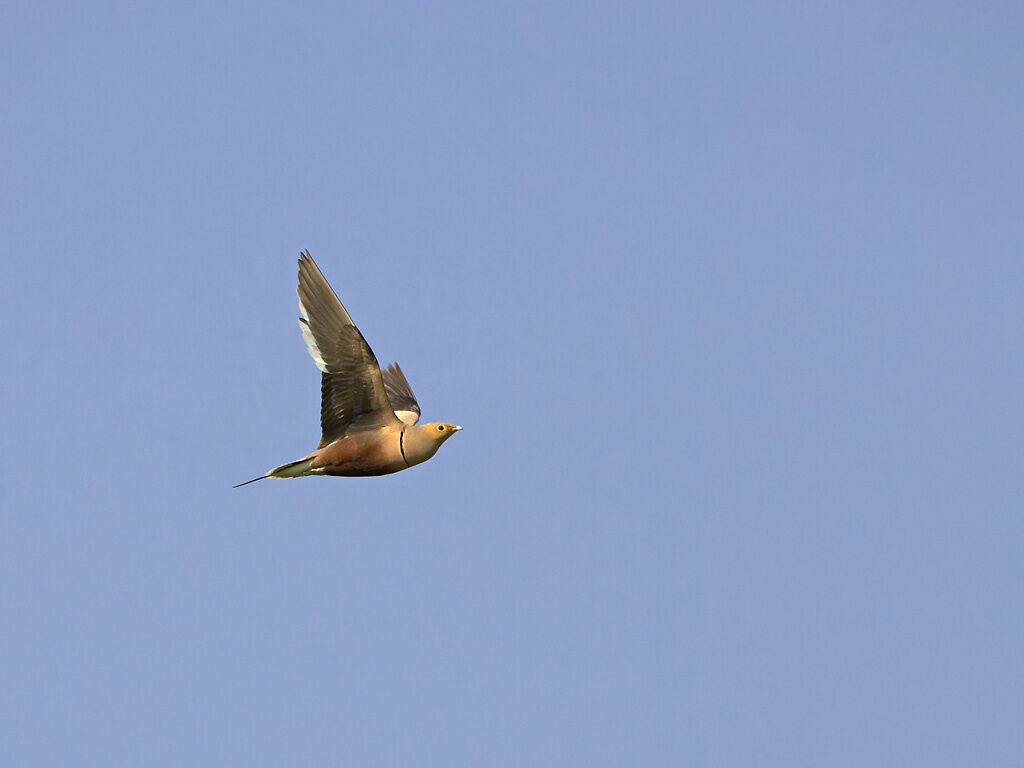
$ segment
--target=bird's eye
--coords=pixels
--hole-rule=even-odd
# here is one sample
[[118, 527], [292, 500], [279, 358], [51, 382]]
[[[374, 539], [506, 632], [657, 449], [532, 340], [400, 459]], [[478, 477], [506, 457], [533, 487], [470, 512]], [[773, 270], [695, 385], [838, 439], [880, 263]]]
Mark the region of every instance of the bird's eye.
[[445, 429], [444, 425], [440, 425], [437, 427], [438, 431], [443, 432]]

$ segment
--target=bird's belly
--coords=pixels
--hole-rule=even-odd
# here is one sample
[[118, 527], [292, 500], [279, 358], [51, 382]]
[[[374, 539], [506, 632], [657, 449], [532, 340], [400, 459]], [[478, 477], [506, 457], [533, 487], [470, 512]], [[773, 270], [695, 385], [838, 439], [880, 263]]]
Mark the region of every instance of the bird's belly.
[[334, 476], [360, 477], [365, 476], [379, 476], [394, 473], [407, 468], [406, 464], [400, 462], [397, 465], [393, 462], [386, 465], [370, 466], [364, 466], [356, 464], [344, 465], [329, 465], [324, 467], [321, 474], [325, 475]]
[[408, 466], [402, 457], [398, 435], [389, 435], [360, 440], [350, 435], [336, 441], [319, 450], [314, 465], [322, 474], [334, 476], [373, 476], [390, 474], [404, 469]]

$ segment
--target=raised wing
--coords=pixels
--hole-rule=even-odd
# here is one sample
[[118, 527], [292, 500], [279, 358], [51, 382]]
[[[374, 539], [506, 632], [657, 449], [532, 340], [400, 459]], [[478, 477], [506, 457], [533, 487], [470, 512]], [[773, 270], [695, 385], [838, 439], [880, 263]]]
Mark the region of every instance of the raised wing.
[[299, 325], [309, 353], [320, 370], [324, 372], [328, 370], [324, 354], [338, 338], [343, 327], [355, 325], [348, 313], [308, 252], [304, 250], [299, 259], [298, 285], [297, 292], [301, 317]]
[[351, 431], [375, 428], [396, 422], [394, 410], [388, 398], [379, 366], [371, 349], [307, 251], [299, 257], [298, 293], [301, 316], [299, 324], [309, 352], [322, 372], [321, 431], [320, 448]]
[[322, 373], [321, 423], [322, 435], [319, 448], [353, 431], [378, 428], [397, 421], [395, 414], [386, 394], [376, 357], [355, 325], [349, 325], [342, 328], [339, 339], [333, 346], [329, 357], [325, 356], [330, 371]]
[[413, 425], [419, 420], [421, 413], [420, 408], [410, 385], [400, 367], [397, 363], [393, 363], [382, 370], [384, 386], [387, 396], [398, 418], [406, 424]]

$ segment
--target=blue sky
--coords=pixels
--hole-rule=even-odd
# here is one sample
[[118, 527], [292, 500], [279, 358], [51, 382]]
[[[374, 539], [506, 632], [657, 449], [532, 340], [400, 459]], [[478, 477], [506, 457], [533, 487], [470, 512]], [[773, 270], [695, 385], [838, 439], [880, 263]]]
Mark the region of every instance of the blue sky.
[[[0, 761], [5, 765], [960, 765], [1019, 766], [1024, 760], [1022, 443], [1024, 16], [1015, 4], [410, 4], [8, 3], [1, 12], [0, 310], [5, 328], [0, 501]], [[429, 463], [387, 478], [239, 482], [306, 453], [317, 444], [319, 377], [296, 327], [295, 258], [309, 247], [382, 362], [401, 361], [427, 418], [465, 426]]]

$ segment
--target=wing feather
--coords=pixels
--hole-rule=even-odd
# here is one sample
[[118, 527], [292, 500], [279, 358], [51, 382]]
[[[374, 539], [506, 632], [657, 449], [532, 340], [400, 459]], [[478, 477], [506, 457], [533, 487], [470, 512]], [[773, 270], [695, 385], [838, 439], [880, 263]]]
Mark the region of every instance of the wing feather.
[[299, 326], [310, 354], [322, 372], [321, 395], [321, 447], [354, 430], [378, 428], [397, 421], [392, 404], [389, 400], [378, 363], [371, 349], [307, 250], [299, 258], [298, 293], [301, 316]]
[[421, 411], [413, 391], [400, 366], [396, 363], [392, 363], [382, 370], [384, 385], [389, 400], [398, 418], [407, 424], [414, 425], [420, 419]]

